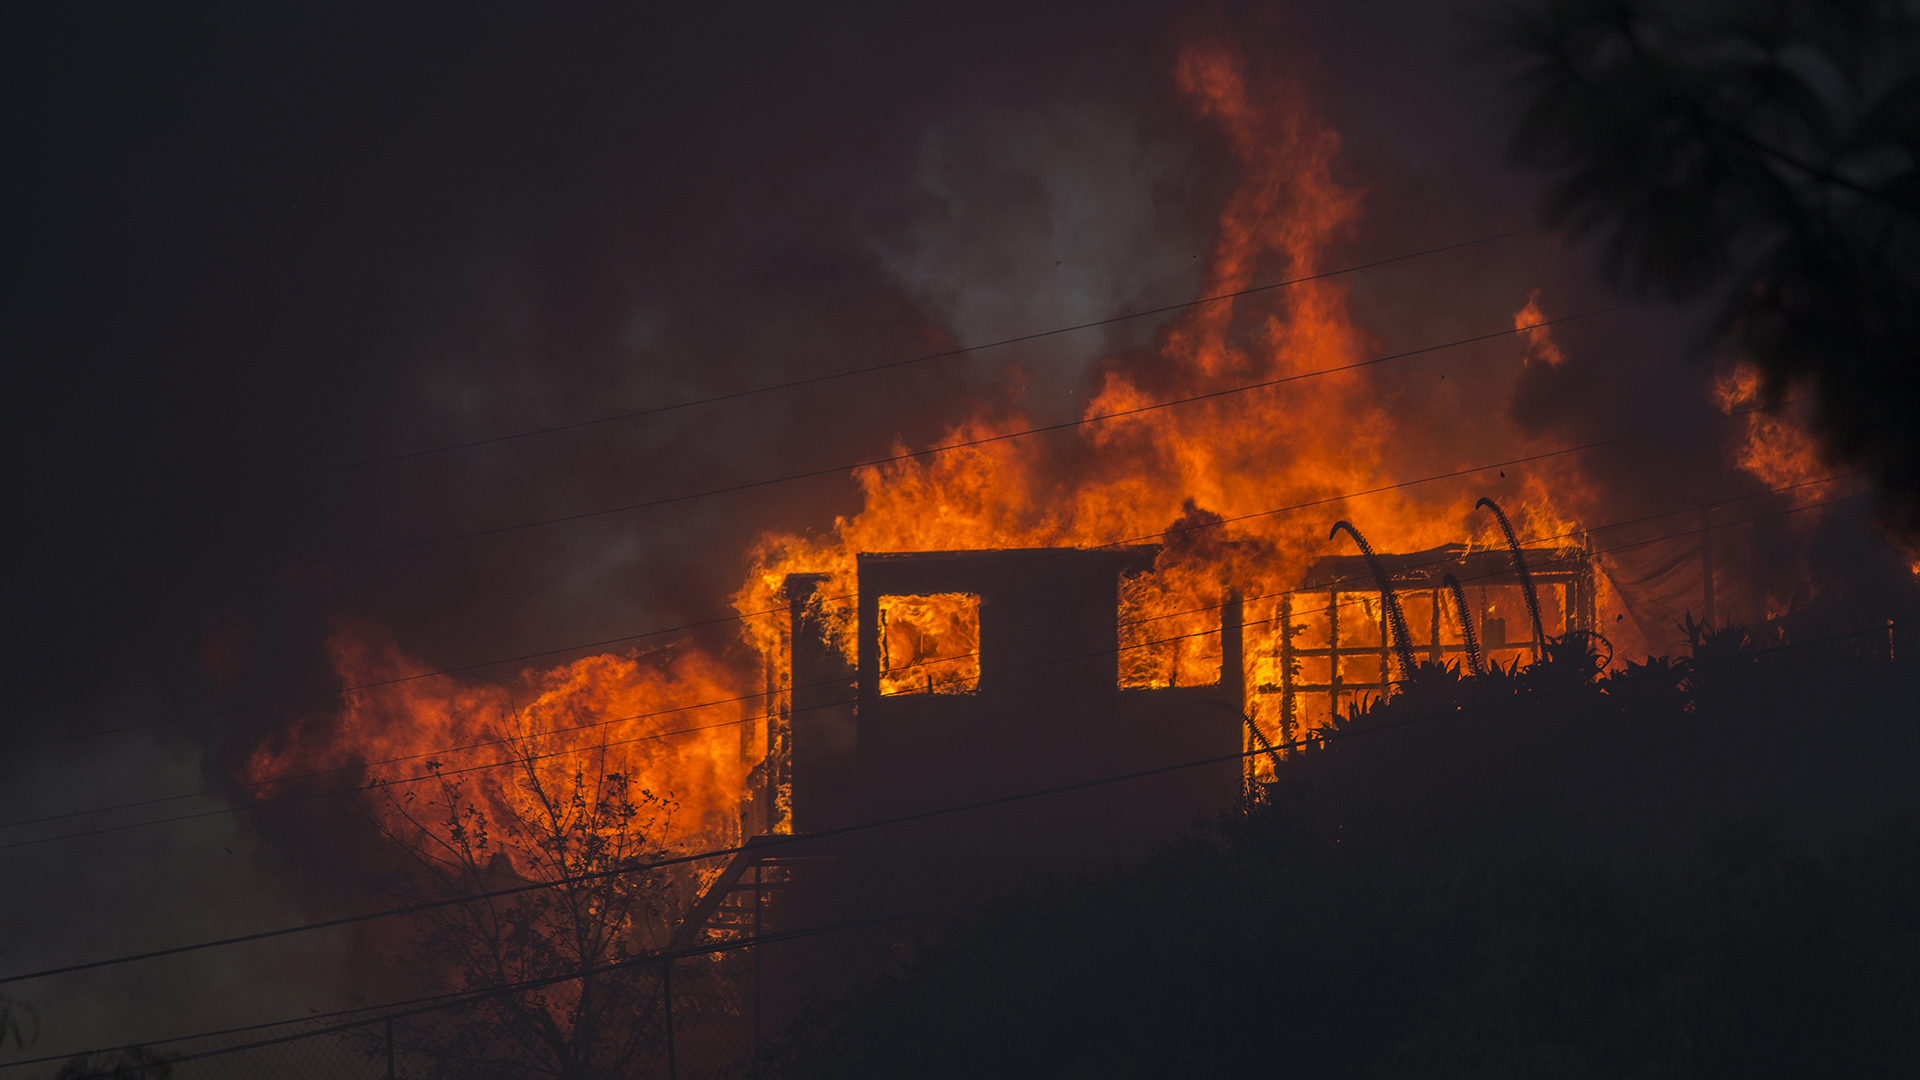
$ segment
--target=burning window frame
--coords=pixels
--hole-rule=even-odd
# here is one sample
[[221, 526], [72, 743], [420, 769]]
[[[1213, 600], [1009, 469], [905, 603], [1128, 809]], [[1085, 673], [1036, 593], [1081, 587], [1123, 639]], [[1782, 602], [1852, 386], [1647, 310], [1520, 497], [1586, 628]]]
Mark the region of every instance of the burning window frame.
[[[980, 682], [980, 595], [963, 591], [916, 594], [883, 594], [878, 597], [877, 643], [879, 648], [881, 696], [928, 695], [965, 695], [978, 693]], [[904, 629], [917, 646], [912, 660], [900, 666], [892, 663], [896, 630]]]

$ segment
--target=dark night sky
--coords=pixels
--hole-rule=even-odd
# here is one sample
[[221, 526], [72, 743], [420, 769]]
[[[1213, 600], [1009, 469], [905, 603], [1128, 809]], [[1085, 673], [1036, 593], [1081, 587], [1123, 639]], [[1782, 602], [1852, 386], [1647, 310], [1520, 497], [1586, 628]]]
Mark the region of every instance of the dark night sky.
[[[344, 464], [762, 385], [1190, 298], [1231, 169], [1171, 94], [1168, 72], [1186, 34], [1229, 30], [1250, 53], [1297, 70], [1344, 141], [1341, 169], [1368, 193], [1364, 229], [1335, 258], [1357, 263], [1533, 224], [1535, 183], [1504, 168], [1490, 83], [1460, 67], [1461, 11], [1417, 3], [1304, 4], [1243, 12], [1177, 4], [968, 6], [935, 16], [899, 5], [672, 10], [201, 5], [188, 10], [54, 6], [8, 12], [10, 144], [9, 700], [0, 731], [0, 809], [6, 820], [228, 781], [239, 757], [304, 705], [246, 710], [31, 750], [18, 744], [331, 689], [320, 641], [342, 616], [388, 627], [429, 664], [454, 666], [725, 614], [746, 544], [764, 528], [821, 529], [859, 505], [854, 485], [839, 477], [432, 548], [297, 566], [327, 556], [860, 460], [931, 439], [1024, 371], [1024, 407], [1042, 421], [1075, 414], [1086, 365], [1106, 351], [1144, 342], [1152, 326], [1122, 327], [858, 380], [399, 462]], [[0, 852], [0, 972], [157, 947], [347, 910], [358, 902], [313, 885], [330, 864], [231, 817]], [[43, 1053], [338, 1006], [356, 988], [356, 939], [342, 936], [12, 988], [44, 1009]], [[1503, 325], [1535, 286], [1550, 311], [1609, 304], [1583, 252], [1537, 236], [1355, 279], [1357, 317], [1391, 349]], [[1574, 363], [1526, 403], [1522, 424], [1575, 441], [1704, 410], [1706, 375], [1682, 362], [1684, 315], [1652, 309], [1567, 338]]]

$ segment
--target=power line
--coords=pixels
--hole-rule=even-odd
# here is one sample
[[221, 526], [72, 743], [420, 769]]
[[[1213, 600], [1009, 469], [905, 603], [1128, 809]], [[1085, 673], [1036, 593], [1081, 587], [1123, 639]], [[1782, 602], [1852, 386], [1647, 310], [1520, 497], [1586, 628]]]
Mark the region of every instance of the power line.
[[[444, 770], [396, 780], [379, 781], [377, 786], [420, 782], [448, 775], [457, 775], [530, 762], [606, 750], [610, 748], [779, 718], [779, 713], [761, 713], [719, 723], [527, 756], [520, 756], [449, 770]], [[289, 802], [298, 802], [337, 795], [362, 792], [369, 789], [358, 786], [317, 793], [311, 793], [191, 814], [0, 845], [0, 850], [107, 833], [264, 807]], [[1858, 475], [1854, 473], [1810, 481], [1730, 499], [1715, 500], [1709, 503], [1612, 523], [1584, 530], [1535, 538], [1534, 542], [1568, 538], [1696, 511], [1707, 505], [1723, 505]], [[501, 738], [461, 747], [423, 752], [360, 766], [348, 766], [319, 772], [265, 780], [227, 790], [257, 787], [429, 757], [513, 742], [512, 738]], [[778, 691], [729, 698], [549, 731], [540, 734], [549, 735], [607, 726], [683, 711], [740, 703], [775, 695]], [[1864, 494], [1857, 494], [1708, 526], [1709, 530], [1733, 527], [1771, 518], [1858, 500]], [[1112, 628], [1119, 629], [1217, 610], [1223, 605], [1215, 604], [1129, 620], [1121, 620]], [[1653, 543], [1696, 535], [1704, 530], [1690, 528], [1683, 531], [1592, 550], [1589, 555], [1607, 554]], [[1118, 648], [1121, 653], [1219, 634], [1221, 629], [1210, 629], [1139, 642]], [[1104, 651], [1066, 657], [1010, 669], [1015, 672], [1039, 670], [1046, 667], [1105, 656]], [[984, 657], [985, 650], [977, 650], [915, 662], [897, 670], [903, 671], [969, 657]], [[1289, 589], [1243, 597], [1243, 603], [1322, 589], [1317, 587], [1311, 590]], [[856, 703], [861, 699], [856, 697], [804, 707], [801, 712]], [[1463, 578], [1463, 583], [1505, 576], [1505, 571], [1492, 571]], [[1452, 559], [1442, 556], [1426, 563], [1406, 564], [1403, 569], [1443, 565]], [[1081, 635], [1077, 633], [1021, 644], [1019, 649]], [[1334, 580], [1331, 584], [1372, 580], [1364, 575]], [[1338, 602], [1335, 607], [1350, 608], [1364, 605], [1364, 600]], [[807, 685], [812, 689], [832, 685], [838, 680]], [[942, 684], [967, 681], [964, 677], [942, 680]], [[171, 798], [188, 798], [194, 795], [184, 795]]]
[[[211, 941], [0, 978], [0, 985], [301, 933], [433, 910], [457, 904], [504, 897], [735, 854], [748, 850], [747, 843], [708, 851], [660, 859], [637, 868], [603, 871], [311, 923]], [[752, 847], [759, 851], [1002, 805], [1236, 760], [1269, 752], [1261, 748], [966, 803], [811, 833], [760, 838]], [[1883, 634], [1890, 628], [1914, 624], [1912, 619], [1866, 629], [1758, 650], [1696, 666], [1707, 667], [1872, 634]], [[1347, 732], [1323, 731], [1275, 746], [1279, 749], [1293, 749], [1346, 737], [1405, 726], [1430, 718], [1424, 715]], [[1490, 703], [1443, 714], [1450, 716], [1495, 707], [1502, 703]]]
[[[87, 732], [80, 732], [0, 747], [0, 751], [21, 751], [84, 739], [148, 729], [154, 727], [331, 697], [359, 690], [375, 688], [610, 645], [770, 615], [786, 614], [784, 607], [764, 611], [713, 618], [634, 634], [442, 669], [368, 683], [168, 717]], [[1764, 405], [1649, 429], [1633, 434], [1341, 494], [1193, 526], [1178, 527], [1095, 546], [1091, 551], [1153, 540], [1169, 533], [1236, 523], [1496, 469], [1609, 446], [1769, 410]], [[1804, 399], [1791, 399], [1781, 405], [1801, 403]], [[822, 598], [835, 602], [847, 597]]]
[[[3, 823], [0, 828], [13, 828], [179, 800], [225, 794], [344, 773], [356, 772], [404, 762], [471, 751], [513, 743], [513, 738], [497, 738], [461, 746], [440, 748], [375, 761], [262, 779], [241, 784], [138, 801]], [[0, 845], [0, 851], [62, 840], [126, 831], [131, 829], [263, 808], [267, 806], [304, 801], [364, 791], [365, 787], [357, 786], [320, 792], [313, 792], [193, 813], [21, 841]], [[625, 739], [536, 755], [531, 759], [516, 755], [509, 759], [382, 783], [412, 783], [442, 775], [455, 775], [535, 760], [600, 750], [777, 718], [776, 713], [763, 713], [728, 721]], [[1707, 505], [1722, 505], [1782, 493], [1860, 475], [1848, 473], [1741, 496], [1587, 528], [1574, 532], [1534, 538], [1535, 543], [1609, 530], [1698, 510]], [[632, 722], [675, 713], [748, 702], [781, 693], [774, 691], [737, 696], [603, 720], [542, 732], [544, 737]], [[1854, 500], [1864, 496], [1856, 495], [1710, 526], [1715, 529], [1750, 523], [1780, 514], [1797, 512]], [[1115, 629], [1218, 609], [1219, 604], [1206, 607], [1161, 614], [1134, 620], [1123, 620], [1116, 623]], [[1699, 528], [1595, 550], [1590, 554], [1602, 554], [1699, 533]], [[1146, 648], [1196, 636], [1205, 636], [1218, 631], [1207, 631], [1202, 634], [1152, 640], [1124, 647], [1122, 651]], [[917, 663], [908, 668], [984, 654], [983, 649]], [[1284, 590], [1280, 593], [1256, 595], [1242, 598], [1246, 602], [1290, 594], [1301, 590]], [[1088, 657], [1069, 657], [1064, 660], [1048, 662], [1017, 670], [1025, 670]], [[1424, 565], [1439, 565], [1449, 560], [1441, 558], [1426, 564], [1411, 564], [1406, 568], [1411, 569]], [[1349, 607], [1361, 602], [1349, 601], [1338, 606]]]
[[[181, 1056], [170, 1061], [182, 1062], [220, 1056], [333, 1033], [448, 1008], [455, 1008], [490, 995], [514, 993], [580, 977], [581, 973], [518, 982], [472, 991], [455, 991], [323, 1013], [81, 1051], [85, 1055], [113, 1053], [367, 1014], [359, 1020], [298, 1032], [287, 1036]], [[704, 946], [671, 950], [593, 968], [583, 974], [597, 974], [623, 966], [638, 966], [776, 943], [787, 940], [924, 917], [938, 912], [913, 913], [730, 938]], [[1795, 780], [1908, 761], [1920, 755], [1906, 754], [1887, 759], [1843, 763], [1788, 773], [1595, 816], [1606, 819]], [[2, 1063], [0, 1068], [31, 1065], [70, 1060], [75, 1052]], [[1333, 738], [1363, 732], [1331, 733]], [[1299, 742], [1319, 741], [1317, 737]]]
[[[801, 938], [923, 917], [930, 912], [914, 912], [733, 938], [592, 967], [585, 971], [514, 982], [476, 990], [456, 991], [300, 1017], [81, 1051], [89, 1055], [178, 1043], [359, 1015], [364, 1018], [280, 1037], [181, 1056], [170, 1060], [181, 1062], [221, 1056], [362, 1027], [376, 1023], [460, 1006], [489, 998], [571, 981], [586, 975], [765, 945]], [[1612, 817], [1816, 775], [1848, 771], [1886, 762], [1876, 761], [1847, 763], [1763, 779], [1655, 804], [1634, 807], [1603, 816]], [[1286, 749], [1406, 726], [1437, 717], [1423, 714], [1392, 723], [1341, 731], [1320, 731], [1285, 744]], [[1762, 655], [1883, 632], [1896, 626], [1912, 625], [1907, 621], [1748, 653], [1699, 665], [1703, 667], [1746, 660]], [[4, 1063], [0, 1067], [35, 1065], [71, 1059], [72, 1052]], [[1452, 716], [1498, 708], [1511, 702], [1498, 702], [1459, 708], [1438, 716]], [[1891, 761], [1909, 761], [1916, 755], [1906, 754]], [[1248, 751], [1236, 756], [1245, 757], [1266, 751]]]
[[[350, 794], [363, 793], [373, 789], [566, 756], [666, 739], [773, 718], [777, 714], [759, 714], [749, 717], [562, 750], [510, 758], [392, 780], [377, 780], [368, 784], [254, 801], [215, 809], [1, 844], [0, 851], [166, 824]], [[344, 773], [358, 772], [382, 766], [513, 743], [511, 736], [448, 749], [421, 752], [375, 762], [350, 765], [199, 792], [163, 797], [105, 809], [79, 811], [0, 826], [6, 828], [173, 801], [241, 791]], [[591, 723], [540, 733], [545, 736], [635, 721], [666, 713], [717, 706], [747, 699], [739, 698]]]
[[[524, 980], [473, 990], [453, 991], [387, 1003], [235, 1027], [77, 1052], [88, 1055], [118, 1052], [335, 1019], [368, 1013], [376, 1014], [365, 1018], [240, 1045], [225, 1047], [170, 1059], [173, 1064], [231, 1054], [353, 1029], [388, 1020], [414, 1016], [613, 971], [738, 950], [924, 917], [938, 912], [919, 912], [882, 916], [732, 938], [706, 945], [666, 950], [565, 974]], [[70, 1060], [76, 1053], [71, 1053], [0, 1063], [0, 1069]]]
[[291, 567], [322, 565], [375, 555], [388, 554], [669, 505], [695, 500], [939, 455], [1028, 436], [1066, 430], [1273, 387], [1500, 338], [1624, 310], [1636, 305], [1626, 304], [1611, 307], [1336, 366], [1183, 397], [1117, 411], [843, 465], [751, 481], [674, 496], [468, 532], [356, 550], [325, 557], [292, 561]]
[[426, 679], [456, 674], [509, 664], [684, 632], [708, 626], [729, 624], [764, 615], [784, 614], [786, 609], [771, 609], [767, 611], [708, 619], [586, 643], [576, 644], [509, 657], [483, 661], [383, 680], [186, 714], [181, 714], [133, 724], [12, 744], [0, 749], [7, 752], [33, 749], [85, 739], [149, 729], [155, 727], [335, 697], [357, 691], [383, 688]]
[[[458, 904], [505, 897], [741, 853], [750, 847], [744, 843], [697, 853], [667, 857], [636, 868], [601, 871], [458, 897], [426, 902], [187, 945], [2, 977], [0, 985], [269, 939], [429, 911]], [[759, 838], [751, 847], [760, 851], [983, 809], [1237, 760], [1271, 752], [1267, 747], [1232, 753], [922, 811], [810, 833]], [[1874, 634], [1881, 635], [1892, 629], [1914, 624], [1916, 620], [1899, 620], [1881, 626], [1755, 650], [1737, 656], [1695, 665], [1702, 668]], [[1275, 745], [1274, 749], [1293, 749], [1350, 736], [1401, 727], [1432, 718], [1424, 714], [1400, 721], [1347, 731], [1318, 730], [1309, 736]], [[1458, 709], [1441, 715], [1454, 716], [1508, 703], [1489, 704]]]
[[[1688, 507], [1552, 535], [1533, 537], [1533, 543], [1573, 538], [1737, 502], [1774, 495], [1862, 475], [1856, 471], [1726, 499], [1718, 499]], [[1713, 523], [1703, 527], [1691, 527], [1681, 531], [1589, 550], [1586, 555], [1602, 555], [1721, 529], [1734, 527], [1772, 518], [1859, 500], [1866, 497], [1865, 492], [1755, 515], [1733, 521]], [[1370, 584], [1374, 578], [1368, 573], [1338, 578], [1309, 589], [1294, 589], [1242, 598], [1248, 601], [1309, 592], [1325, 592], [1329, 587], [1352, 583]], [[1409, 570], [1444, 565], [1454, 560], [1450, 555], [1419, 563], [1402, 563], [1402, 569]], [[1494, 571], [1458, 579], [1464, 584], [1505, 576], [1509, 571]], [[1366, 601], [1342, 601], [1337, 606], [1343, 608], [1363, 606]], [[1529, 644], [1510, 645], [1504, 648], [1527, 649]]]
[[665, 405], [448, 445], [325, 466], [310, 471], [329, 472], [376, 465], [500, 443], [702, 406], [891, 370], [972, 353], [1199, 307], [1314, 281], [1322, 280], [1539, 231], [1541, 226], [1534, 226], [1343, 268], [1054, 329], [1036, 332], [904, 359]]
[[[414, 776], [259, 801], [198, 812], [0, 844], [0, 851], [203, 818], [380, 789], [555, 758], [585, 754], [622, 746], [780, 718], [778, 713], [761, 713], [717, 723], [542, 753], [513, 757], [452, 769], [441, 769]], [[157, 803], [251, 789], [479, 749], [510, 744], [522, 739], [508, 736], [452, 748], [425, 751], [384, 760], [274, 778], [203, 792], [189, 793], [107, 808], [81, 811], [0, 825], [13, 827]], [[781, 693], [774, 691], [739, 696], [545, 731], [539, 737], [610, 726], [680, 712], [747, 702]], [[1220, 633], [1215, 629], [1147, 641], [1121, 648], [1122, 653]], [[1103, 656], [1103, 652], [1069, 656], [1009, 670], [1028, 671]], [[1116, 628], [1215, 610], [1219, 605], [1210, 606], [1115, 624]], [[979, 650], [907, 665], [903, 670], [948, 660], [985, 655]], [[807, 711], [857, 703], [860, 698], [849, 698], [802, 708]], [[1063, 639], [1058, 637], [1023, 644], [1020, 648]], [[832, 686], [833, 682], [807, 684], [805, 688]]]
[[[462, 746], [441, 748], [376, 761], [263, 779], [246, 783], [119, 804], [113, 806], [71, 811], [29, 819], [0, 823], [0, 828], [13, 828], [100, 813], [104, 813], [190, 798], [195, 798], [255, 789], [273, 785], [358, 771], [425, 758], [465, 752], [513, 742], [508, 738], [497, 738]], [[23, 841], [0, 845], [0, 851], [59, 840], [124, 831], [128, 829], [212, 816], [287, 802], [298, 802], [364, 790], [357, 786], [325, 792], [310, 793], [207, 811]], [[1708, 505], [1720, 505], [1783, 493], [1858, 475], [1854, 473], [1847, 473], [1767, 490], [1729, 499], [1714, 500], [1708, 503], [1586, 528], [1576, 532], [1533, 538], [1535, 543], [1613, 529], [1698, 510]], [[555, 729], [542, 734], [553, 735], [608, 726], [661, 716], [730, 704], [738, 704], [771, 696], [778, 691], [757, 693], [697, 703]], [[767, 713], [718, 723], [654, 734], [588, 747], [571, 749], [540, 757], [558, 756], [659, 739], [773, 718], [775, 714]], [[1159, 615], [1137, 620], [1124, 620], [1116, 624], [1116, 628], [1177, 617], [1209, 609], [1195, 609]], [[1683, 533], [1636, 542], [1594, 553], [1604, 553], [1691, 534], [1700, 530], [1689, 530]], [[1144, 648], [1178, 639], [1157, 639], [1127, 648]], [[1183, 528], [1210, 527], [1257, 515], [1244, 515], [1238, 518]], [[1771, 515], [1762, 516], [1711, 527], [1717, 528], [1746, 523]], [[500, 767], [523, 759], [515, 758], [478, 767]], [[939, 660], [957, 659], [966, 655], [984, 655], [977, 649], [973, 652]], [[1248, 601], [1270, 598], [1266, 595], [1242, 598]], [[1794, 509], [1810, 509], [1830, 503], [1819, 503]], [[428, 778], [423, 776], [394, 782], [410, 782]], [[384, 686], [407, 680], [393, 680], [376, 686]], [[472, 771], [466, 767], [452, 773]], [[367, 689], [363, 686], [348, 689]]]

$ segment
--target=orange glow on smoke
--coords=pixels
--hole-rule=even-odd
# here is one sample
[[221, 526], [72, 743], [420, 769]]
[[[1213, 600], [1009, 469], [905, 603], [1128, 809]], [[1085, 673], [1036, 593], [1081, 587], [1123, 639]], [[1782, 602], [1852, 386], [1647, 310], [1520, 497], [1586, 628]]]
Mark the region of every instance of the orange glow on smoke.
[[[733, 597], [751, 661], [726, 661], [690, 648], [590, 657], [491, 687], [436, 677], [355, 693], [337, 714], [315, 717], [255, 755], [248, 771], [256, 779], [462, 746], [525, 730], [549, 741], [563, 760], [604, 761], [679, 803], [667, 842], [689, 848], [735, 842], [740, 791], [768, 745], [766, 716], [779, 703], [758, 695], [787, 668], [785, 576], [796, 571], [830, 575], [817, 592], [839, 647], [855, 654], [854, 568], [857, 553], [1165, 542], [1155, 569], [1123, 586], [1121, 684], [1135, 687], [1210, 684], [1219, 678], [1221, 601], [1231, 587], [1245, 597], [1248, 711], [1270, 738], [1280, 734], [1271, 701], [1250, 691], [1277, 680], [1273, 625], [1282, 595], [1320, 555], [1354, 553], [1326, 536], [1335, 518], [1351, 518], [1381, 551], [1415, 551], [1466, 538], [1483, 547], [1501, 543], [1490, 520], [1469, 510], [1485, 479], [1471, 477], [1342, 500], [1339, 496], [1467, 464], [1441, 437], [1403, 429], [1371, 374], [1353, 369], [1086, 425], [1058, 437], [1011, 439], [855, 470], [864, 507], [823, 534], [766, 533], [750, 547], [746, 579]], [[1335, 245], [1357, 233], [1362, 197], [1331, 174], [1341, 137], [1314, 117], [1293, 81], [1257, 70], [1230, 47], [1201, 44], [1181, 53], [1174, 82], [1198, 121], [1224, 135], [1239, 181], [1219, 212], [1201, 295], [1219, 295], [1330, 269]], [[1345, 285], [1329, 278], [1190, 309], [1162, 330], [1156, 349], [1103, 362], [1085, 416], [1097, 417], [1280, 378], [1336, 369], [1377, 355], [1377, 346], [1350, 318]], [[946, 593], [888, 602], [884, 694], [971, 689], [979, 679], [977, 599]], [[1569, 464], [1549, 461], [1519, 481], [1521, 494], [1503, 499], [1523, 532], [1542, 537], [1574, 530], [1585, 486]], [[335, 668], [348, 686], [404, 677], [419, 666], [377, 633], [348, 628], [333, 639]], [[985, 403], [936, 445], [953, 446], [1030, 427], [1021, 413]], [[1564, 357], [1545, 328], [1524, 335], [1525, 361], [1558, 365]], [[502, 810], [517, 800], [507, 769], [471, 774]], [[1379, 679], [1377, 658], [1348, 657], [1348, 678]], [[450, 769], [485, 760], [498, 748], [442, 756]], [[1350, 620], [1356, 634], [1377, 633], [1378, 610], [1363, 610]], [[1545, 321], [1531, 297], [1515, 327]], [[382, 776], [410, 774], [413, 763], [374, 770]], [[1273, 512], [1312, 502], [1309, 512]]]
[[[795, 571], [831, 574], [821, 591], [839, 645], [851, 660], [855, 653], [854, 568], [858, 552], [1069, 546], [1166, 541], [1154, 572], [1124, 583], [1120, 600], [1122, 687], [1213, 685], [1221, 674], [1220, 605], [1230, 586], [1245, 595], [1247, 686], [1276, 682], [1272, 626], [1280, 596], [1318, 555], [1348, 552], [1327, 544], [1327, 524], [1343, 514], [1360, 522], [1378, 548], [1413, 551], [1469, 536], [1490, 543], [1492, 524], [1465, 513], [1478, 493], [1444, 485], [1328, 504], [1302, 515], [1270, 512], [1376, 486], [1399, 470], [1387, 451], [1403, 434], [1370, 378], [1358, 371], [1335, 371], [1273, 389], [1236, 393], [1085, 425], [1068, 452], [1018, 438], [858, 470], [865, 507], [823, 536], [763, 535], [751, 553], [752, 573], [734, 599], [756, 648], [774, 672], [782, 669], [784, 621], [753, 614], [782, 610], [782, 581]], [[1200, 118], [1225, 133], [1242, 175], [1219, 215], [1202, 295], [1217, 295], [1326, 270], [1331, 246], [1355, 233], [1361, 197], [1330, 174], [1341, 139], [1312, 116], [1296, 87], [1283, 78], [1253, 75], [1241, 57], [1226, 48], [1197, 46], [1184, 51], [1175, 82]], [[1321, 279], [1238, 301], [1191, 308], [1165, 328], [1152, 360], [1111, 360], [1098, 369], [1099, 388], [1084, 414], [1095, 418], [1283, 377], [1326, 371], [1369, 358], [1374, 345], [1349, 317], [1345, 285]], [[1544, 535], [1573, 524], [1548, 495], [1544, 472], [1512, 509], [1530, 531]], [[961, 444], [1029, 427], [1025, 415], [983, 407], [937, 445]], [[1557, 363], [1560, 353], [1545, 328], [1529, 336], [1528, 354]], [[1249, 695], [1248, 709], [1269, 733], [1277, 733], [1270, 703]], [[1531, 300], [1517, 325], [1544, 321]], [[1052, 468], [1055, 455], [1072, 458], [1071, 469]]]
[[[1550, 367], [1558, 367], [1566, 358], [1565, 353], [1553, 340], [1549, 331], [1544, 329], [1523, 335], [1522, 339], [1526, 344], [1525, 364], [1542, 363]], [[1516, 331], [1538, 326], [1548, 321], [1538, 305], [1539, 289], [1531, 291], [1524, 307], [1515, 315], [1514, 324]]]
[[[1827, 475], [1828, 470], [1822, 460], [1817, 440], [1799, 413], [1788, 406], [1776, 411], [1756, 411], [1747, 413], [1744, 438], [1733, 456], [1736, 465], [1772, 489], [1804, 484]], [[1762, 404], [1761, 376], [1751, 364], [1742, 362], [1722, 372], [1715, 380], [1715, 393], [1719, 406], [1728, 413]], [[1831, 494], [1818, 488], [1801, 488], [1794, 493], [1795, 503], [1804, 505]]]

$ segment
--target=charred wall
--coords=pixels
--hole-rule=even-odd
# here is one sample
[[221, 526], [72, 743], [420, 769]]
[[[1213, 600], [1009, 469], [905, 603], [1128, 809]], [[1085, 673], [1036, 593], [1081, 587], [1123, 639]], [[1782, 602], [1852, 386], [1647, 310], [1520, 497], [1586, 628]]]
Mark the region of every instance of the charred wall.
[[[1213, 686], [1120, 689], [1118, 601], [1121, 576], [1151, 570], [1156, 547], [1045, 549], [867, 554], [858, 556], [859, 655], [852, 671], [829, 641], [809, 600], [819, 579], [797, 574], [787, 584], [793, 602], [792, 739], [793, 828], [802, 833], [889, 819], [1212, 758], [1226, 759], [1209, 765], [937, 817], [865, 836], [858, 846], [870, 850], [939, 849], [954, 852], [997, 852], [1018, 860], [1069, 861], [1141, 849], [1204, 816], [1231, 806], [1240, 795], [1244, 695], [1239, 608], [1229, 603], [1221, 625], [1223, 663]], [[978, 678], [964, 692], [888, 691], [882, 602], [887, 598], [957, 594], [977, 597]]]

